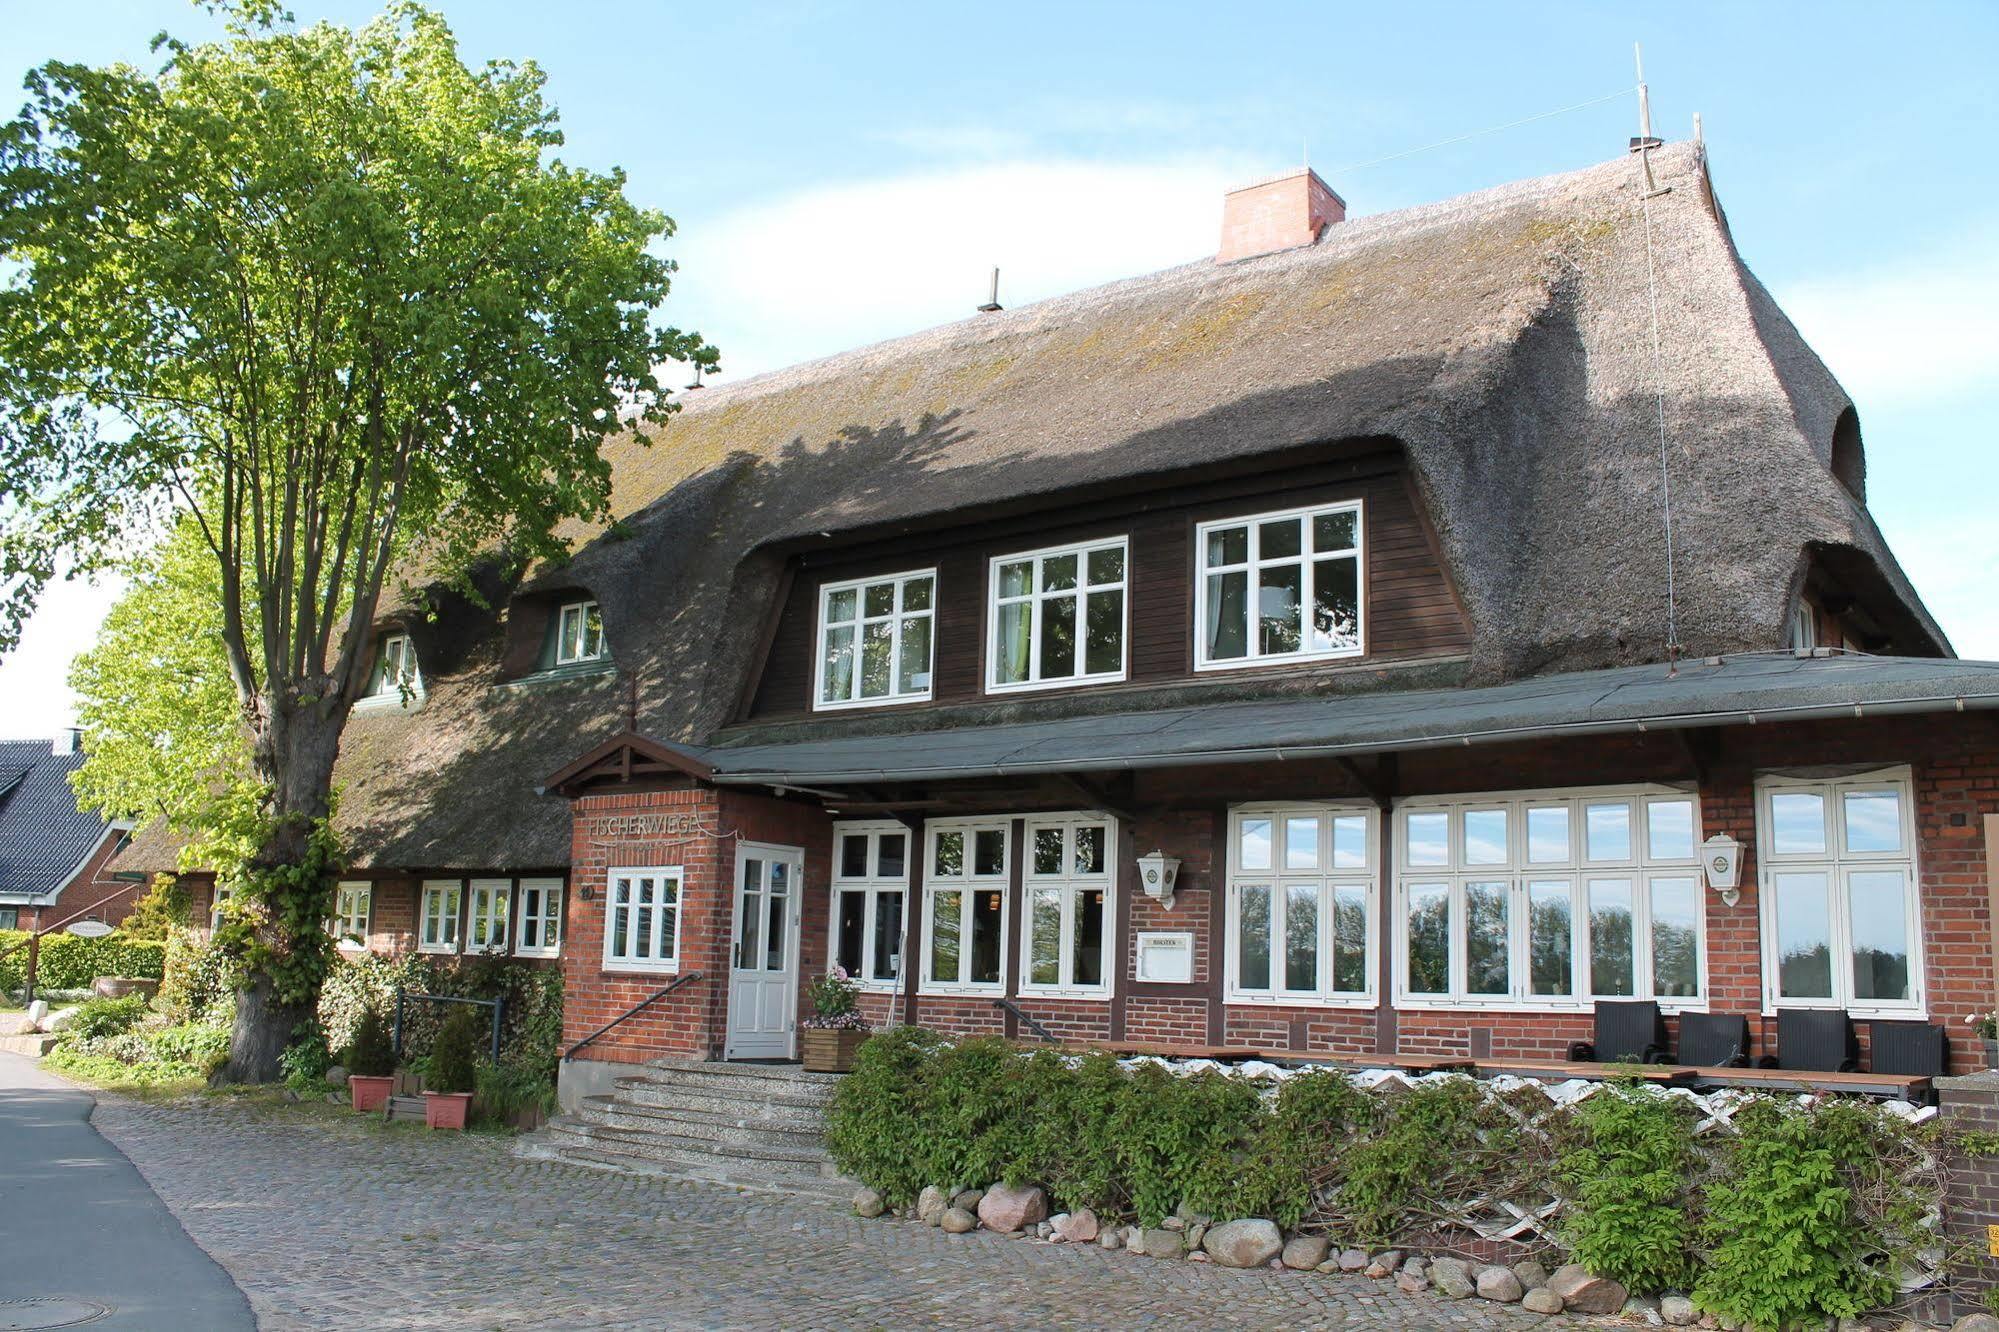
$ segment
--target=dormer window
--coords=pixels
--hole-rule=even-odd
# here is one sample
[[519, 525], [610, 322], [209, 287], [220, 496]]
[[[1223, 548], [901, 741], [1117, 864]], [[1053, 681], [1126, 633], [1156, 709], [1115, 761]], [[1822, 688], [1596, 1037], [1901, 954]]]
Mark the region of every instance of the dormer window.
[[990, 645], [986, 687], [993, 692], [1123, 680], [1126, 671], [1125, 652], [1127, 539], [1118, 539], [1007, 556], [992, 560]]
[[821, 590], [814, 706], [821, 709], [922, 701], [931, 697], [935, 569], [928, 569], [827, 585]]
[[406, 634], [393, 634], [382, 637], [365, 697], [372, 699], [398, 700], [421, 693], [422, 683], [413, 639]]
[[1819, 646], [1815, 609], [1809, 601], [1801, 599], [1792, 612], [1788, 632], [1789, 646], [1792, 651], [1803, 653], [1812, 651]]
[[1196, 528], [1199, 585], [1196, 595], [1196, 667], [1205, 671], [1281, 661], [1304, 661], [1356, 656], [1363, 652], [1362, 593], [1362, 504], [1355, 502], [1214, 521]]
[[598, 661], [606, 654], [601, 610], [597, 601], [577, 601], [563, 604], [560, 610], [554, 663], [559, 666]]

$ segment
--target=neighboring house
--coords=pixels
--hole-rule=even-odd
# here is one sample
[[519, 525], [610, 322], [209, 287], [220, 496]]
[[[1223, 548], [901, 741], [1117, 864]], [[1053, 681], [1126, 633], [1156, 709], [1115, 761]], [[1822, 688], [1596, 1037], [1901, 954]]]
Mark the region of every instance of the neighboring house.
[[57, 927], [73, 919], [94, 919], [112, 925], [121, 923], [145, 890], [145, 884], [115, 879], [106, 867], [125, 843], [132, 825], [80, 811], [69, 777], [84, 761], [79, 731], [63, 730], [53, 739], [0, 741], [0, 929]]
[[[358, 932], [446, 952], [561, 948], [570, 1042], [646, 1003], [564, 1070], [573, 1087], [667, 1053], [790, 1057], [804, 981], [837, 960], [860, 978], [872, 1017], [954, 1030], [1358, 1052], [1389, 1050], [1559, 1056], [1603, 997], [1747, 1013], [1762, 1053], [1780, 1004], [1949, 1021], [1959, 1068], [1977, 1057], [1961, 1015], [1993, 1001], [1990, 829], [1999, 798], [1999, 665], [1958, 661], [1869, 518], [1856, 409], [1738, 257], [1697, 143], [1352, 222], [1318, 177], [1301, 171], [1229, 195], [1220, 256], [693, 394], [653, 447], [613, 441], [615, 532], [581, 532], [576, 557], [470, 600], [433, 593], [426, 612], [384, 618], [377, 700], [354, 715], [338, 770]], [[1718, 833], [1743, 844], [1740, 893], [1709, 888], [1699, 848]], [[155, 830], [123, 858], [127, 869], [172, 868], [170, 843]], [[1148, 893], [1140, 857], [1177, 859], [1175, 891]], [[421, 689], [381, 689], [417, 663]]]

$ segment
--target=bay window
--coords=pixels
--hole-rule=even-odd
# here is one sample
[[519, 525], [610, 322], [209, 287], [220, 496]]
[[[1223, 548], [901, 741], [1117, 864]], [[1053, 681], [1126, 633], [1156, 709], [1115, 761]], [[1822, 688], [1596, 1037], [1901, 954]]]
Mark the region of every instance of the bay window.
[[923, 992], [992, 991], [1002, 987], [1007, 920], [1009, 820], [971, 820], [967, 821], [932, 821], [926, 825], [924, 951]]
[[607, 875], [607, 909], [604, 948], [605, 969], [622, 971], [675, 971], [678, 967], [678, 906], [684, 870], [677, 867], [612, 868]]
[[1196, 668], [1212, 669], [1286, 660], [1313, 660], [1359, 655], [1363, 649], [1362, 504], [1355, 502], [1204, 523], [1197, 526]]
[[1699, 1004], [1704, 998], [1697, 802], [1692, 794], [1664, 788], [1622, 788], [1597, 792], [1558, 791], [1513, 795], [1411, 800], [1397, 811], [1398, 997], [1417, 1006], [1586, 1007], [1598, 999], [1653, 998], [1669, 1009]]
[[931, 696], [935, 569], [829, 584], [821, 588], [814, 707], [822, 709], [926, 700]]
[[563, 881], [558, 878], [523, 878], [519, 884], [519, 908], [514, 952], [521, 956], [554, 956], [559, 952], [562, 928]]
[[420, 928], [418, 944], [419, 951], [435, 953], [455, 953], [459, 951], [459, 934], [463, 887], [462, 880], [426, 880], [422, 886]]
[[1912, 783], [1906, 767], [1821, 781], [1768, 776], [1757, 782], [1758, 860], [1762, 879], [1765, 1007], [1838, 1007], [1853, 1011], [1908, 1015], [1923, 1008], [1915, 866]]
[[1232, 1000], [1334, 1003], [1372, 1002], [1371, 909], [1376, 858], [1375, 809], [1367, 806], [1301, 804], [1243, 807], [1232, 812], [1230, 821], [1228, 989]]
[[1024, 894], [1026, 918], [1022, 936], [1022, 992], [1097, 997], [1109, 994], [1111, 976], [1109, 946], [1116, 840], [1116, 821], [1090, 815], [1037, 815], [1026, 820]]
[[910, 831], [898, 823], [839, 823], [834, 826], [832, 957], [861, 988], [893, 991], [902, 974]]
[[998, 691], [1124, 679], [1126, 671], [1125, 650], [1127, 540], [1122, 538], [1002, 557], [992, 560], [987, 690]]

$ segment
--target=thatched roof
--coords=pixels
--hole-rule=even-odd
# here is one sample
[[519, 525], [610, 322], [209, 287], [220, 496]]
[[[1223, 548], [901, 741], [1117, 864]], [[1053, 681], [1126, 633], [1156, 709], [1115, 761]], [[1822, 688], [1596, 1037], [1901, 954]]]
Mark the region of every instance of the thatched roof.
[[[491, 638], [441, 652], [455, 667], [441, 674], [424, 653], [430, 700], [416, 714], [356, 717], [343, 749], [341, 820], [364, 865], [436, 867], [566, 863], [567, 812], [534, 783], [625, 723], [624, 691], [636, 681], [638, 730], [671, 742], [757, 741], [723, 729], [749, 670], [786, 545], [925, 527], [1078, 487], [1113, 486], [1312, 443], [1391, 438], [1403, 447], [1472, 625], [1475, 648], [1460, 677], [1469, 684], [1659, 660], [1665, 655], [1666, 599], [1657, 390], [1664, 388], [1681, 642], [1694, 655], [1775, 649], [1805, 559], [1836, 557], [1866, 582], [1900, 653], [1949, 651], [1858, 500], [1831, 473], [1834, 428], [1852, 404], [1736, 255], [1697, 145], [1674, 145], [1652, 156], [1665, 195], [1649, 201], [1661, 363], [1655, 372], [1643, 184], [1636, 158], [1335, 225], [1313, 246], [1220, 266], [1206, 261], [950, 325], [693, 395], [651, 448], [613, 440], [615, 535], [574, 534], [581, 547], [568, 565], [535, 573], [529, 588], [584, 587], [601, 600], [620, 679], [532, 692], [494, 689], [499, 651]], [[814, 721], [827, 732], [963, 723], [938, 711]], [[1013, 702], [994, 721], [1077, 705]]]

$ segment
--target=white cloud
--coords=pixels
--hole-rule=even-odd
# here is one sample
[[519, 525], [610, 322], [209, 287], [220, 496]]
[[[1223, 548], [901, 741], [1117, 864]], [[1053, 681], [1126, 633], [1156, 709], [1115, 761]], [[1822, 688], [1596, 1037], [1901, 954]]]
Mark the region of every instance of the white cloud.
[[26, 626], [19, 646], [0, 660], [0, 738], [43, 737], [73, 721], [74, 697], [66, 685], [71, 659], [93, 643], [102, 620], [123, 588], [122, 580], [113, 579], [98, 587], [84, 582], [59, 582], [48, 589], [36, 614]]
[[909, 174], [870, 181], [810, 188], [761, 200], [709, 220], [689, 219], [674, 247], [681, 266], [670, 308], [675, 323], [698, 328], [720, 347], [729, 380], [967, 316], [985, 299], [991, 266], [1001, 267], [1001, 303], [1011, 306], [1212, 254], [1217, 242], [1222, 193], [1255, 173], [1240, 163], [1202, 159], [1149, 165], [1057, 160], [1027, 160]]
[[1968, 237], [1845, 277], [1819, 279], [1793, 284], [1778, 293], [1781, 304], [1862, 408], [1864, 420], [1869, 407], [1879, 404], [1900, 404], [1955, 395], [1999, 380], [1999, 232]]

